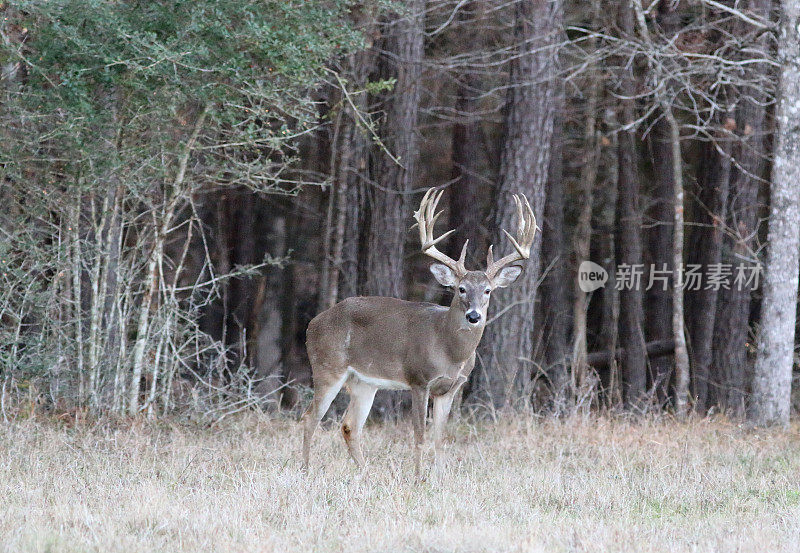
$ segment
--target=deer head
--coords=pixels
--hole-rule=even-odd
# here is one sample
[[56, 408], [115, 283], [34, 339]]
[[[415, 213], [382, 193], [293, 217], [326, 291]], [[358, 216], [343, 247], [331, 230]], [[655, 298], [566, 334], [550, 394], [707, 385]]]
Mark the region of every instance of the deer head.
[[465, 259], [468, 241], [464, 243], [458, 260], [454, 260], [437, 249], [436, 245], [456, 230], [450, 230], [435, 239], [433, 233], [435, 224], [442, 212], [435, 212], [443, 193], [430, 189], [426, 193], [414, 215], [419, 229], [422, 252], [440, 262], [432, 264], [430, 269], [437, 281], [442, 285], [453, 289], [456, 298], [451, 307], [462, 309], [467, 326], [478, 327], [484, 325], [492, 291], [496, 288], [503, 288], [516, 281], [523, 271], [523, 267], [520, 263], [529, 259], [537, 227], [534, 214], [525, 195], [513, 195], [518, 215], [518, 226], [516, 239], [503, 229], [514, 247], [513, 252], [495, 262], [491, 245], [487, 254], [487, 267], [485, 271], [468, 271], [465, 266]]

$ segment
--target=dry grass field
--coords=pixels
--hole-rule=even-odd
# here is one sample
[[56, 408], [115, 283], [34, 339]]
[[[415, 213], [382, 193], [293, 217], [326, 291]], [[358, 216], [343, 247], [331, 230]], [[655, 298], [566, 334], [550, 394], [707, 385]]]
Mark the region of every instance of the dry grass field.
[[293, 421], [251, 416], [212, 430], [162, 424], [125, 426], [61, 427], [51, 422], [24, 421], [0, 426], [0, 551], [195, 552], [324, 551], [520, 551], [753, 552], [800, 551], [800, 438], [797, 425], [789, 431], [747, 431], [727, 422], [596, 419], [559, 422], [516, 419], [478, 427], [458, 422], [450, 424], [446, 461], [432, 468], [424, 482], [414, 482], [407, 424], [368, 427], [364, 438], [369, 467], [361, 474], [347, 457], [337, 428], [331, 427], [316, 434], [311, 475], [302, 474], [299, 465], [300, 432]]

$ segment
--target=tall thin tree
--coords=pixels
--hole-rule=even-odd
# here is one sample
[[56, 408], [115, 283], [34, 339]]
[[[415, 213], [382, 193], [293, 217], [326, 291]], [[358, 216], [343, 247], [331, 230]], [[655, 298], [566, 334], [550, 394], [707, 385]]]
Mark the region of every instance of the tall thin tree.
[[781, 68], [777, 117], [777, 140], [770, 196], [770, 212], [761, 327], [754, 373], [751, 417], [754, 422], [765, 425], [775, 424], [789, 425], [791, 387], [800, 264], [800, 129], [796, 123], [800, 101], [800, 68], [796, 63], [797, 53], [800, 49], [800, 29], [797, 24], [800, 19], [800, 0], [786, 0], [782, 4], [778, 58]]
[[[618, 139], [617, 257], [618, 265], [630, 268], [632, 279], [620, 286], [619, 344], [623, 351], [621, 358], [621, 373], [623, 400], [629, 408], [640, 408], [646, 389], [646, 353], [643, 329], [643, 294], [641, 282], [637, 282], [635, 275], [637, 267], [641, 269], [643, 261], [639, 181], [637, 171], [637, 153], [635, 131], [630, 127], [635, 121], [635, 81], [630, 69], [623, 69], [620, 79], [620, 122], [623, 126]], [[627, 36], [632, 36], [634, 29], [634, 14], [630, 3], [622, 2], [619, 13], [620, 25]]]

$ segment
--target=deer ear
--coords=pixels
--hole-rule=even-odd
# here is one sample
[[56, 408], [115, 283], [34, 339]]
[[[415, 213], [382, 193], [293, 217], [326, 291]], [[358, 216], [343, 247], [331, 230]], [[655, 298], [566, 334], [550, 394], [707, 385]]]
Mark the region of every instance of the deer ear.
[[494, 279], [493, 283], [495, 287], [503, 288], [508, 286], [514, 282], [523, 273], [523, 268], [518, 265], [511, 265], [502, 269]]
[[453, 271], [448, 267], [442, 264], [437, 263], [430, 265], [430, 270], [438, 282], [444, 286], [451, 287], [456, 284], [456, 277]]

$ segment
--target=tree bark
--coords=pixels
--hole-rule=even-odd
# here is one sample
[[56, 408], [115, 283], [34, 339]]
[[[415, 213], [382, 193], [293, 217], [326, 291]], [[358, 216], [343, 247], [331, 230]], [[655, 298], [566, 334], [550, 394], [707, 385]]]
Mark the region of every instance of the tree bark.
[[[705, 143], [699, 178], [699, 206], [691, 241], [693, 245], [689, 252], [688, 265], [701, 266], [701, 274], [707, 271], [710, 266], [721, 263], [724, 222], [727, 207], [731, 165], [730, 160], [731, 136], [724, 135], [719, 142]], [[713, 339], [717, 316], [718, 297], [721, 291], [714, 287], [706, 287], [704, 282], [700, 289], [687, 289], [687, 325], [691, 339], [692, 389], [696, 410], [704, 414], [709, 407], [709, 387], [711, 383], [711, 368], [713, 360]]]
[[150, 309], [158, 290], [158, 274], [157, 269], [163, 253], [163, 248], [170, 222], [170, 218], [164, 216], [162, 225], [154, 225], [154, 242], [152, 251], [148, 259], [145, 288], [140, 308], [134, 349], [133, 366], [128, 402], [128, 414], [135, 417], [139, 412], [139, 399], [141, 383], [145, 360], [145, 352], [149, 337], [149, 326], [151, 315]]
[[[601, 235], [599, 247], [600, 263], [609, 275], [609, 281], [602, 290], [601, 328], [598, 338], [599, 346], [608, 353], [610, 361], [607, 373], [601, 375], [601, 382], [606, 391], [606, 406], [615, 407], [621, 403], [619, 368], [614, 353], [617, 349], [619, 330], [620, 298], [614, 278], [617, 249], [615, 240], [616, 218], [616, 210], [618, 199], [618, 134], [612, 134], [609, 141], [609, 152], [606, 162], [608, 175], [602, 190], [601, 208], [599, 214], [597, 228]], [[605, 121], [607, 127], [613, 127], [614, 121]], [[613, 115], [607, 114], [608, 119], [613, 119]], [[591, 365], [587, 356], [587, 363]]]
[[787, 0], [782, 3], [783, 11], [781, 19], [778, 58], [781, 68], [777, 114], [777, 140], [770, 197], [770, 209], [767, 256], [765, 270], [761, 328], [754, 371], [751, 420], [760, 425], [789, 425], [792, 370], [793, 365], [798, 286], [798, 272], [800, 268], [800, 129], [796, 123], [800, 114], [800, 67], [797, 63], [797, 53], [800, 49], [800, 0]]
[[[291, 278], [291, 271], [275, 265], [265, 268], [255, 299], [251, 297], [247, 300], [254, 306], [251, 315], [248, 330], [252, 343], [249, 354], [254, 357], [256, 374], [260, 381], [257, 389], [266, 399], [268, 407], [278, 406], [281, 394], [276, 392], [284, 383], [284, 332], [286, 328], [284, 318], [288, 314], [284, 302], [284, 293], [292, 294], [293, 290], [286, 288], [285, 281]], [[270, 206], [270, 213], [261, 217], [260, 232], [263, 244], [259, 249], [275, 257], [283, 257], [287, 251], [288, 234], [286, 217], [273, 206]]]
[[[325, 215], [322, 231], [321, 250], [320, 260], [321, 264], [317, 297], [317, 311], [321, 312], [328, 308], [330, 303], [327, 296], [329, 292], [332, 267], [332, 257], [331, 253], [334, 233], [336, 194], [336, 173], [338, 165], [340, 135], [344, 117], [344, 110], [340, 109], [336, 114], [327, 143], [329, 151], [326, 157], [327, 167], [320, 173], [328, 175], [330, 182], [327, 188], [327, 197], [324, 197]], [[343, 99], [337, 96], [335, 90], [329, 90], [327, 101], [331, 103], [337, 102], [341, 103]], [[330, 110], [327, 117], [332, 117]]]
[[362, 235], [365, 225], [364, 217], [366, 212], [365, 187], [360, 174], [366, 170], [366, 144], [357, 144], [354, 154], [354, 163], [353, 172], [348, 177], [347, 195], [345, 207], [346, 213], [343, 245], [341, 255], [341, 266], [339, 272], [339, 288], [338, 293], [340, 300], [357, 295], [363, 288], [364, 280], [363, 275], [365, 259], [364, 253], [364, 243]]
[[[471, 67], [465, 67], [456, 82], [454, 110], [457, 118], [452, 128], [452, 163], [448, 228], [457, 230], [448, 242], [448, 255], [457, 259], [465, 241], [470, 241], [467, 253], [467, 267], [475, 267], [483, 265], [486, 248], [486, 213], [480, 192], [485, 183], [482, 179], [481, 168], [485, 158], [479, 98], [483, 92], [481, 78], [476, 75]], [[471, 53], [479, 51], [486, 47], [486, 39], [479, 25], [480, 19], [488, 6], [484, 0], [469, 0], [457, 13], [457, 21], [462, 31], [458, 40], [459, 45], [464, 42]]]
[[[644, 398], [646, 383], [646, 360], [642, 325], [643, 319], [642, 291], [640, 285], [634, 285], [630, 288], [620, 289], [619, 343], [625, 352], [621, 359], [621, 384], [623, 399], [627, 408], [639, 408]], [[637, 266], [642, 264], [642, 248], [638, 182], [635, 171], [635, 160], [636, 152], [633, 133], [629, 131], [623, 131], [619, 138], [619, 185], [617, 215], [617, 234], [616, 238], [619, 265]]]
[[[672, 294], [672, 322], [673, 338], [675, 346], [675, 406], [678, 416], [685, 417], [687, 409], [690, 374], [689, 359], [685, 334], [684, 315], [683, 274], [682, 270], [675, 270]], [[674, 268], [681, 268], [683, 264], [684, 217], [684, 193], [682, 172], [683, 168], [680, 143], [680, 129], [670, 106], [664, 107], [670, 129], [674, 193], [673, 265]]]
[[[501, 250], [509, 250], [501, 229], [513, 229], [516, 225], [516, 214], [511, 194], [522, 193], [528, 197], [538, 221], [542, 220], [550, 159], [550, 150], [553, 128], [553, 108], [556, 92], [557, 55], [555, 45], [561, 33], [562, 5], [560, 1], [521, 0], [515, 7], [515, 37], [519, 54], [512, 59], [504, 142], [500, 165], [500, 180], [494, 202], [492, 241]], [[534, 301], [540, 272], [539, 257], [542, 235], [538, 235], [532, 247], [530, 259], [524, 273], [512, 287], [494, 294], [494, 313], [507, 309], [502, 316], [487, 328], [484, 340], [484, 360], [488, 361], [485, 373], [488, 385], [483, 387], [495, 408], [527, 406], [532, 360]]]
[[[361, 121], [368, 110], [368, 95], [365, 88], [370, 74], [375, 68], [376, 51], [372, 46], [374, 27], [370, 19], [363, 30], [368, 39], [367, 48], [350, 56], [346, 68], [348, 79], [355, 92], [352, 96], [352, 106], [348, 103], [346, 111], [348, 131], [342, 141], [342, 146], [348, 148], [347, 164], [342, 163], [340, 170], [340, 179], [342, 184], [346, 185], [346, 195], [343, 199], [344, 221], [341, 252], [337, 252], [340, 260], [338, 266], [338, 298], [342, 299], [357, 295], [364, 286], [365, 256], [363, 234], [365, 227], [365, 216], [366, 208], [365, 193], [368, 180], [364, 178], [368, 170], [369, 143], [367, 133]], [[348, 144], [343, 144], [346, 137]]]
[[[648, 289], [645, 294], [647, 307], [645, 319], [645, 336], [648, 341], [671, 340], [673, 336], [670, 323], [672, 316], [672, 293], [670, 287], [671, 278], [667, 283], [653, 278], [653, 269], [660, 272], [665, 269], [674, 275], [673, 254], [674, 202], [674, 173], [670, 131], [668, 122], [662, 117], [653, 126], [650, 132], [650, 147], [655, 178], [649, 220], [651, 226], [647, 231], [648, 259]], [[649, 387], [654, 389], [659, 404], [663, 406], [667, 402], [673, 360], [668, 357], [659, 357], [650, 361]]]
[[[366, 279], [364, 278], [366, 257], [364, 231], [366, 226], [365, 215], [367, 210], [366, 191], [369, 149], [368, 138], [354, 111], [349, 111], [352, 119], [353, 130], [350, 134], [351, 146], [350, 164], [344, 168], [344, 177], [347, 183], [347, 194], [345, 206], [345, 224], [339, 276], [339, 295], [341, 299], [357, 295], [362, 291]], [[349, 66], [350, 75], [355, 87], [360, 93], [352, 100], [357, 109], [364, 114], [368, 109], [367, 94], [364, 87], [375, 62], [375, 53], [373, 49], [368, 49], [353, 56]]]
[[569, 409], [570, 389], [569, 371], [566, 363], [569, 307], [565, 283], [570, 279], [567, 273], [567, 252], [565, 248], [564, 229], [564, 191], [563, 160], [564, 138], [563, 133], [564, 117], [563, 113], [564, 99], [563, 90], [558, 93], [558, 106], [553, 133], [547, 195], [545, 201], [541, 255], [543, 267], [549, 268], [542, 281], [541, 299], [538, 319], [542, 321], [541, 333], [544, 345], [544, 360], [550, 387], [550, 407], [556, 416], [567, 413]]
[[[724, 221], [729, 231], [723, 238], [723, 254], [720, 262], [736, 266], [748, 258], [757, 263], [754, 244], [758, 233], [759, 211], [758, 197], [759, 179], [764, 171], [767, 146], [765, 142], [767, 93], [763, 91], [752, 91], [738, 101], [735, 118], [737, 139], [732, 149], [734, 161], [731, 168], [727, 216]], [[745, 410], [745, 400], [751, 381], [751, 364], [747, 357], [750, 344], [751, 289], [732, 286], [719, 290], [713, 342], [713, 358], [709, 376], [711, 383], [709, 405], [719, 404], [729, 415], [742, 416]], [[768, 19], [772, 8], [772, 0], [751, 0], [748, 5], [749, 10], [763, 19]], [[769, 58], [773, 40], [765, 34], [750, 48], [758, 48], [764, 58]], [[771, 74], [772, 68], [763, 63], [745, 68], [745, 79], [755, 73]]]
[[331, 307], [338, 302], [340, 275], [343, 262], [343, 253], [348, 214], [347, 203], [349, 196], [349, 176], [353, 150], [354, 133], [356, 132], [354, 116], [351, 116], [342, 135], [338, 165], [336, 169], [335, 185], [331, 192], [335, 197], [335, 226], [333, 230], [333, 237], [330, 256], [330, 266], [328, 278], [328, 288], [325, 294], [325, 310]]
[[[591, 74], [585, 117], [584, 146], [586, 150], [579, 182], [578, 218], [573, 238], [573, 245], [576, 272], [583, 261], [589, 260], [592, 230], [593, 193], [597, 177], [600, 153], [597, 133], [596, 114], [599, 92], [598, 76]], [[586, 391], [588, 366], [586, 362], [587, 350], [587, 312], [589, 305], [589, 295], [580, 288], [578, 277], [574, 281], [572, 370], [572, 392], [582, 397]], [[589, 405], [577, 406], [587, 411]]]
[[393, 31], [388, 40], [388, 50], [393, 54], [380, 60], [387, 65], [387, 72], [395, 76], [397, 80], [387, 109], [386, 122], [382, 129], [384, 143], [396, 160], [391, 158], [385, 151], [381, 157], [380, 169], [377, 179], [379, 186], [373, 186], [370, 191], [371, 213], [368, 241], [366, 293], [370, 295], [389, 296], [401, 298], [405, 297], [404, 266], [404, 247], [410, 212], [407, 194], [412, 188], [417, 156], [417, 126], [420, 91], [421, 64], [423, 55], [423, 25], [425, 4], [424, 0], [413, 0], [407, 3], [409, 12], [393, 22]]
[[117, 184], [114, 196], [114, 201], [112, 209], [110, 227], [108, 233], [108, 259], [106, 277], [106, 289], [105, 304], [103, 308], [104, 314], [104, 323], [106, 327], [106, 346], [101, 356], [100, 362], [109, 372], [117, 360], [120, 347], [120, 314], [117, 308], [117, 303], [119, 299], [119, 276], [123, 229], [123, 205], [124, 189], [123, 185]]
[[[637, 171], [637, 154], [634, 129], [627, 129], [619, 132], [618, 162], [617, 244], [618, 265], [642, 266], [641, 213], [639, 203], [639, 185]], [[621, 358], [621, 379], [623, 400], [628, 409], [642, 409], [646, 388], [646, 354], [643, 330], [643, 296], [641, 284], [620, 289], [619, 345], [625, 351]], [[621, 125], [629, 125], [635, 120], [635, 107], [633, 98], [635, 94], [634, 76], [626, 70], [620, 77], [621, 99]], [[631, 6], [623, 4], [620, 11], [620, 24], [629, 36], [633, 36], [634, 18]]]
[[449, 221], [448, 228], [456, 230], [449, 242], [448, 255], [457, 259], [465, 241], [469, 241], [467, 257], [468, 263], [482, 263], [483, 259], [477, 259], [485, 251], [481, 229], [483, 225], [484, 215], [479, 198], [480, 183], [479, 176], [481, 153], [481, 135], [480, 122], [475, 114], [477, 107], [474, 98], [478, 84], [475, 78], [467, 73], [458, 84], [455, 108], [460, 120], [454, 124], [452, 135], [452, 175], [453, 183], [450, 188]]

